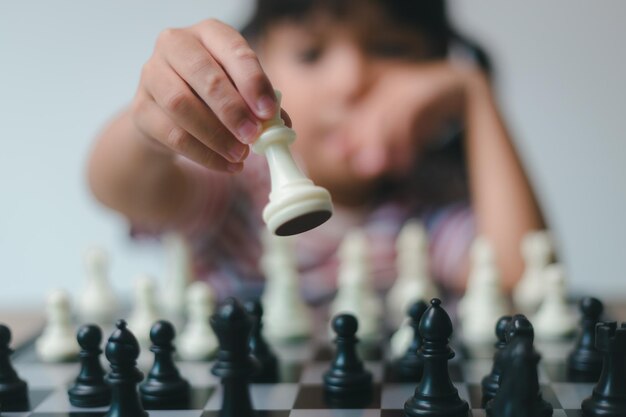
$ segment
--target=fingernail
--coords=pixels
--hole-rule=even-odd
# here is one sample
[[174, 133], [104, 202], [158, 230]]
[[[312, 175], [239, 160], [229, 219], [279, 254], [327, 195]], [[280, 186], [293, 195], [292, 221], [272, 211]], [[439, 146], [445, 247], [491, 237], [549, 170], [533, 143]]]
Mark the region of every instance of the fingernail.
[[272, 97], [268, 96], [262, 96], [257, 102], [257, 109], [260, 115], [267, 117], [273, 116], [275, 112], [275, 101]]
[[243, 164], [241, 163], [228, 163], [226, 167], [227, 171], [232, 173], [236, 173], [240, 172], [243, 168]]
[[228, 155], [235, 161], [238, 162], [242, 161], [247, 154], [249, 147], [247, 146], [242, 145], [238, 144], [233, 145], [228, 151]]
[[244, 143], [249, 144], [253, 142], [257, 137], [259, 133], [260, 129], [260, 124], [251, 120], [247, 119], [240, 124], [238, 129], [238, 133], [240, 138]]

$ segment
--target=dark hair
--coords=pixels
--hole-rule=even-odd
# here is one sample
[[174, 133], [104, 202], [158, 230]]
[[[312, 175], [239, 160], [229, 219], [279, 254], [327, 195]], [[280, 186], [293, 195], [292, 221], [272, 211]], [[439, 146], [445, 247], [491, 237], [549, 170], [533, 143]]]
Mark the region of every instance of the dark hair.
[[[425, 35], [435, 57], [445, 57], [451, 45], [456, 45], [462, 48], [465, 55], [469, 55], [487, 74], [491, 74], [491, 64], [487, 53], [475, 42], [458, 32], [451, 23], [448, 17], [446, 0], [366, 0], [380, 5], [385, 13], [396, 22], [401, 25]], [[355, 3], [360, 3], [365, 0], [256, 0], [256, 8], [252, 17], [242, 30], [242, 34], [250, 40], [255, 39], [265, 31], [271, 24], [284, 19], [302, 20], [313, 12], [320, 11], [328, 12], [340, 19], [350, 14], [351, 10]]]

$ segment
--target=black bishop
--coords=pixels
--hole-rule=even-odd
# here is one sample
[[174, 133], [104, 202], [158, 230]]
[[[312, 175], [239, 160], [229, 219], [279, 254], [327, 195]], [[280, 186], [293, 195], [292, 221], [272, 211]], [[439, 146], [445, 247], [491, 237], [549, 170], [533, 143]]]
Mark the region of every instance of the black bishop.
[[106, 377], [107, 383], [111, 386], [112, 394], [112, 399], [110, 407], [104, 417], [148, 417], [148, 413], [144, 411], [137, 389], [137, 384], [143, 380], [143, 374], [135, 365], [141, 351], [136, 337], [127, 329], [125, 320], [117, 320], [116, 329], [109, 338], [105, 350], [105, 354], [110, 364], [111, 370]]
[[453, 331], [452, 325], [449, 315], [442, 307], [440, 299], [434, 298], [420, 321], [419, 330], [422, 340], [422, 346], [420, 353], [424, 366], [422, 378], [416, 389], [414, 395], [406, 401], [404, 408], [405, 414], [409, 417], [466, 417], [471, 416], [468, 403], [460, 398], [457, 390], [452, 383], [448, 370], [448, 361], [453, 358], [455, 354], [448, 344]]

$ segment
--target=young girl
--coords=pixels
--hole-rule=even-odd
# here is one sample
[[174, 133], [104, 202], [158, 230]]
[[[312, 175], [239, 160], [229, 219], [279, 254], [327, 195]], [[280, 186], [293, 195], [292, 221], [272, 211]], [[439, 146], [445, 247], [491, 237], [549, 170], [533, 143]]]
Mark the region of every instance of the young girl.
[[[349, 229], [362, 226], [370, 239], [375, 283], [380, 288], [390, 287], [394, 277], [394, 240], [401, 226], [409, 218], [420, 217], [429, 231], [432, 274], [445, 288], [462, 291], [468, 266], [468, 247], [475, 236], [482, 233], [494, 244], [505, 287], [510, 290], [522, 272], [519, 241], [527, 231], [543, 227], [540, 211], [496, 105], [488, 77], [488, 61], [484, 53], [450, 27], [443, 0], [258, 0], [255, 15], [242, 33], [217, 20], [206, 20], [188, 28], [164, 30], [158, 37], [152, 57], [145, 63], [134, 101], [99, 135], [89, 166], [90, 183], [96, 198], [128, 218], [136, 232], [153, 234], [174, 230], [185, 234], [193, 247], [198, 277], [209, 281], [220, 296], [259, 291], [264, 281], [257, 265], [262, 251], [260, 236], [264, 226], [260, 215], [270, 193], [268, 168], [263, 158], [250, 153], [249, 145], [260, 135], [261, 123], [279, 111], [299, 135], [291, 150], [308, 177], [331, 192], [335, 209], [333, 217], [320, 227], [294, 238], [303, 291], [310, 300], [330, 295], [334, 291], [337, 265], [336, 249]], [[282, 110], [277, 109], [273, 88], [283, 91]]]

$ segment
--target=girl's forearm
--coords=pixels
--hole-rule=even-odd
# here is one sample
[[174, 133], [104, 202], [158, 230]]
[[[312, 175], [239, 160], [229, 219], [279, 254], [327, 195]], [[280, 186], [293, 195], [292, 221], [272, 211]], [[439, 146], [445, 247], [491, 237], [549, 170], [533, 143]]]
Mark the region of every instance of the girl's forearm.
[[477, 223], [477, 232], [487, 237], [494, 246], [505, 289], [511, 291], [521, 275], [523, 268], [523, 261], [520, 251], [520, 243], [524, 234], [531, 230], [545, 227], [539, 206], [496, 104], [489, 83], [483, 74], [472, 74], [468, 86], [465, 118], [466, 130], [466, 142], [471, 195]]
[[173, 222], [185, 203], [188, 193], [189, 183], [184, 172], [177, 163], [173, 154], [151, 143], [150, 139], [143, 137], [132, 121], [127, 110], [115, 118], [97, 138], [88, 163], [88, 174], [89, 184], [94, 194], [102, 203], [124, 215], [132, 221], [139, 221], [143, 224], [156, 227]]

